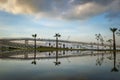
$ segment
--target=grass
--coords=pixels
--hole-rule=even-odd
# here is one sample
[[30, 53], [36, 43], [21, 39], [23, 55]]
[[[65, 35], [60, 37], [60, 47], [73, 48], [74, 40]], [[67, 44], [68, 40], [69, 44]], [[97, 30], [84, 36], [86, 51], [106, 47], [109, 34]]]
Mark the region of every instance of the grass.
[[49, 47], [41, 46], [43, 47], [38, 47], [37, 50], [40, 51], [55, 51], [60, 50], [58, 51], [63, 50], [73, 50], [71, 49], [65, 48], [61, 48]]

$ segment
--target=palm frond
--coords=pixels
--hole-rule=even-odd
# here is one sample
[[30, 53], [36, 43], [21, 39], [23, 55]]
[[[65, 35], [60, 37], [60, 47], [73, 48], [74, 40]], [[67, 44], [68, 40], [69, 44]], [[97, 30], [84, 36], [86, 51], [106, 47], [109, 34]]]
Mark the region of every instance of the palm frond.
[[117, 31], [117, 28], [111, 28], [109, 29], [113, 32]]

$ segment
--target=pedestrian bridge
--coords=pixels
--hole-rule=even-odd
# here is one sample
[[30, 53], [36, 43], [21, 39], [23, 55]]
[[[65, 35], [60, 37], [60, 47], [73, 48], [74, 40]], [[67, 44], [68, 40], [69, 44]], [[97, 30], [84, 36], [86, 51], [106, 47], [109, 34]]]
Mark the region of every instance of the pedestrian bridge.
[[[90, 43], [85, 42], [73, 41], [63, 40], [59, 40], [58, 43], [58, 47], [63, 48], [67, 48], [65, 47], [69, 48], [82, 49], [82, 48], [87, 49], [97, 49], [99, 44], [99, 48], [103, 49], [101, 48], [107, 48], [107, 49], [111, 46], [107, 44], [102, 45], [104, 44]], [[31, 38], [10, 38], [6, 39], [0, 39], [0, 47], [7, 47], [22, 48], [29, 48], [34, 47], [34, 41], [35, 39]], [[37, 47], [42, 46], [55, 47], [56, 45], [56, 40], [54, 39], [37, 39], [36, 38], [37, 46], [36, 44]], [[116, 46], [119, 47], [120, 47], [120, 46]]]

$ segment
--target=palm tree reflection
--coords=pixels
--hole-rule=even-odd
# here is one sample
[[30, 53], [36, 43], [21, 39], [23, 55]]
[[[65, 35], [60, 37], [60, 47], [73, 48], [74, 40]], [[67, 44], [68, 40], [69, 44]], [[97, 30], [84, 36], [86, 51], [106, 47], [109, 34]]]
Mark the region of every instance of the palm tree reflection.
[[36, 48], [34, 51], [34, 60], [30, 63], [36, 65]]
[[112, 72], [118, 72], [119, 71], [116, 66], [116, 51], [113, 51], [114, 62], [114, 66], [111, 71]]
[[59, 66], [61, 63], [62, 62], [58, 61], [58, 50], [56, 50], [56, 61], [54, 62], [55, 64], [55, 66]]

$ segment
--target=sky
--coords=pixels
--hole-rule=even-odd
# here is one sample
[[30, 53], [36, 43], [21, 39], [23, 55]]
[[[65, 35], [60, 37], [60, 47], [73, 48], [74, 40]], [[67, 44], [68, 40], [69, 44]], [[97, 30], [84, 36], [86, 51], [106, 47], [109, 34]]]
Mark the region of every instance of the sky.
[[[0, 38], [17, 38], [26, 37], [30, 38], [32, 37], [31, 35], [36, 33], [38, 38], [45, 38], [54, 39], [55, 32], [61, 34], [61, 38], [59, 39], [70, 40], [86, 42], [93, 42], [97, 39], [95, 39], [95, 34], [101, 34], [105, 40], [112, 38], [112, 34], [110, 30], [108, 29], [111, 27], [115, 27], [119, 29], [120, 27], [120, 0], [0, 0]], [[118, 43], [120, 39], [119, 36], [116, 36]]]

